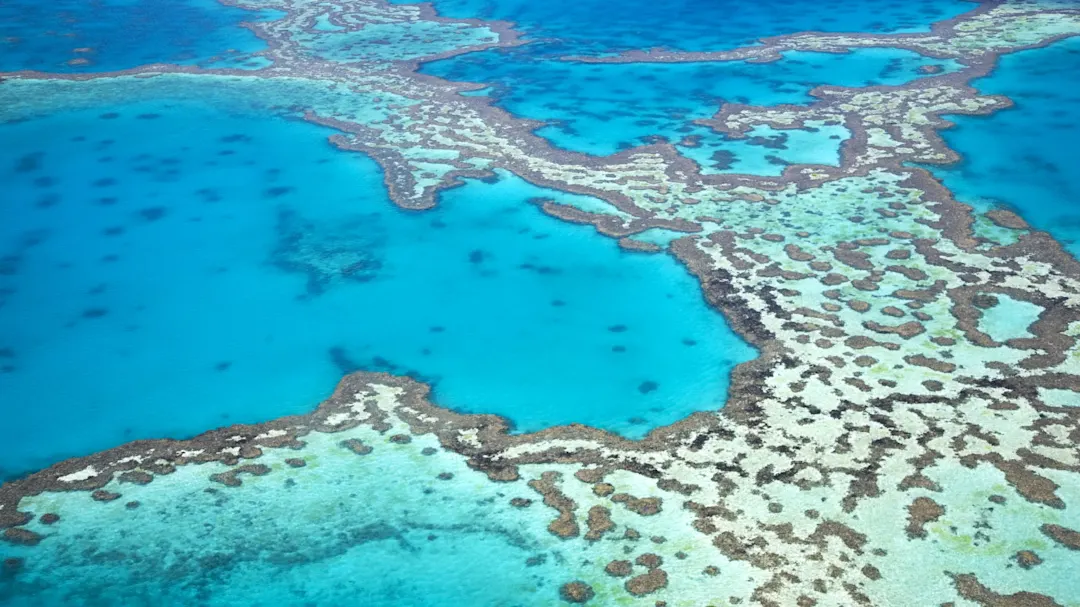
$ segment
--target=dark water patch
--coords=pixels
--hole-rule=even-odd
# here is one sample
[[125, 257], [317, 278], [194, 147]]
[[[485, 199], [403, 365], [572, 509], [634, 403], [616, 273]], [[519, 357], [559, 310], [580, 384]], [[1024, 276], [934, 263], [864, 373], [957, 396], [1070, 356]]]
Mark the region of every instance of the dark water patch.
[[44, 152], [34, 152], [32, 153], [21, 156], [15, 164], [14, 171], [17, 173], [28, 173], [40, 170], [44, 156]]
[[264, 196], [268, 198], [277, 198], [296, 191], [293, 187], [287, 186], [275, 186], [264, 191]]
[[155, 222], [165, 217], [168, 211], [165, 207], [149, 207], [139, 211], [139, 216], [147, 222]]
[[210, 188], [202, 188], [196, 191], [196, 195], [204, 202], [211, 203], [221, 202], [222, 198], [221, 193], [214, 189]]
[[526, 262], [518, 265], [518, 269], [526, 270], [541, 275], [552, 275], [562, 273], [561, 269], [546, 265], [540, 265], [529, 262]]
[[82, 312], [81, 317], [88, 319], [95, 319], [104, 317], [108, 314], [108, 310], [104, 308], [88, 308]]
[[46, 241], [49, 235], [49, 229], [34, 229], [23, 233], [20, 239], [20, 249], [27, 249], [41, 244]]
[[54, 193], [50, 193], [39, 198], [35, 203], [35, 207], [41, 209], [50, 208], [57, 205], [61, 200], [61, 195]]
[[328, 350], [329, 356], [335, 367], [339, 371], [341, 375], [346, 375], [361, 369], [361, 365], [352, 359], [344, 348], [340, 346], [334, 346]]
[[18, 272], [20, 263], [22, 258], [18, 255], [5, 255], [0, 258], [0, 276], [15, 276]]
[[726, 150], [716, 150], [710, 157], [712, 167], [717, 170], [726, 170], [732, 167], [733, 162], [735, 159], [735, 155], [733, 152]]
[[638, 391], [643, 394], [647, 394], [651, 393], [655, 391], [659, 388], [659, 383], [649, 380], [641, 383], [638, 387]]
[[782, 150], [787, 149], [786, 143], [787, 143], [789, 136], [783, 133], [769, 137], [750, 137], [745, 140], [750, 145], [758, 146], [770, 149]]

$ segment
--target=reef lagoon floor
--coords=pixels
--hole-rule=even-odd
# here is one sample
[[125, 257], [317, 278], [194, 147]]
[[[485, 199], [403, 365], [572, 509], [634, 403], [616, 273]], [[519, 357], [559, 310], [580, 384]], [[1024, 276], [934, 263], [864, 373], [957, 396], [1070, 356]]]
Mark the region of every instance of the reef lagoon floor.
[[1080, 162], [1069, 149], [1080, 114], [1080, 5], [1067, 0], [799, 2], [623, 2], [218, 0], [0, 2], [0, 548], [0, 605], [764, 605], [1080, 606]]

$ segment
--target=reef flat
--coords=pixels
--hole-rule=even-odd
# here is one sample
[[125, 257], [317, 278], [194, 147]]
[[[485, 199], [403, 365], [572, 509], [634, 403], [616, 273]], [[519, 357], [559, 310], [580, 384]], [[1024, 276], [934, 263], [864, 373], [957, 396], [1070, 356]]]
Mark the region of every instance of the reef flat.
[[[981, 94], [970, 82], [991, 72], [1002, 54], [1043, 47], [1080, 33], [1080, 7], [1060, 0], [989, 1], [918, 34], [801, 33], [766, 39], [759, 45], [715, 52], [647, 51], [562, 59], [580, 63], [783, 61], [787, 51], [842, 53], [866, 47], [902, 49], [957, 64], [955, 68], [891, 86], [816, 86], [811, 103], [767, 106], [728, 104], [697, 124], [737, 140], [763, 126], [781, 132], [842, 125], [849, 133], [835, 165], [790, 164], [778, 175], [708, 173], [670, 142], [657, 142], [601, 157], [559, 149], [532, 132], [544, 124], [517, 118], [476, 93], [484, 85], [452, 83], [417, 71], [420, 64], [473, 51], [524, 44], [510, 23], [438, 17], [429, 5], [270, 0], [235, 5], [283, 12], [282, 19], [248, 24], [267, 44], [268, 67], [247, 71], [158, 64], [115, 72], [59, 75], [25, 71], [2, 74], [0, 118], [11, 120], [115, 100], [186, 98], [279, 113], [334, 128], [336, 146], [365, 153], [381, 164], [391, 200], [404, 209], [429, 209], [447, 188], [504, 171], [540, 187], [590, 196], [607, 205], [537, 201], [549, 215], [594, 227], [628, 249], [674, 255], [697, 277], [706, 298], [760, 355], [734, 368], [726, 406], [719, 412], [699, 412], [633, 441], [579, 423], [512, 435], [503, 417], [453, 413], [431, 402], [422, 383], [383, 374], [350, 374], [330, 400], [308, 415], [216, 430], [192, 439], [141, 441], [63, 463], [0, 487], [0, 521], [6, 541], [0, 596], [16, 604], [43, 602], [134, 603], [157, 595], [220, 604], [269, 576], [290, 601], [320, 604], [367, 591], [373, 604], [453, 604], [445, 589], [402, 583], [373, 592], [366, 576], [334, 589], [324, 578], [354, 574], [366, 550], [423, 553], [416, 544], [473, 533], [489, 538], [491, 585], [447, 564], [427, 576], [463, 580], [468, 604], [789, 605], [1080, 605], [1080, 278], [1080, 264], [1053, 238], [1004, 208], [977, 214], [919, 165], [948, 165], [961, 159], [939, 136], [948, 115], [985, 115], [1010, 106], [1007, 96]], [[108, 589], [95, 580], [120, 563], [124, 582]], [[419, 497], [397, 486], [425, 487]]]

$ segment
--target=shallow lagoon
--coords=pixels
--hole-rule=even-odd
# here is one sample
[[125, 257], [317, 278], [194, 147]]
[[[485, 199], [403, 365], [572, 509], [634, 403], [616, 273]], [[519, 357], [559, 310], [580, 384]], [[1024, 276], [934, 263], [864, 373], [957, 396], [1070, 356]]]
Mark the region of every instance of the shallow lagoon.
[[671, 256], [627, 252], [591, 229], [547, 217], [529, 199], [546, 196], [568, 203], [587, 203], [504, 176], [494, 183], [474, 182], [448, 192], [431, 212], [403, 212], [388, 202], [378, 165], [360, 155], [338, 151], [326, 141], [329, 130], [279, 118], [226, 114], [204, 105], [163, 101], [72, 112], [2, 126], [7, 147], [0, 151], [0, 178], [7, 184], [0, 240], [4, 271], [0, 277], [1, 390], [8, 415], [0, 434], [6, 476], [138, 438], [192, 435], [213, 427], [308, 411], [327, 395], [343, 373], [359, 368], [409, 374], [434, 383], [437, 402], [464, 410], [505, 414], [523, 431], [577, 421], [635, 436], [724, 402], [730, 367], [753, 356], [753, 350], [727, 328], [721, 316], [706, 306], [696, 282]]
[[693, 121], [711, 118], [725, 102], [758, 105], [802, 104], [814, 101], [808, 91], [821, 84], [845, 86], [899, 85], [924, 76], [918, 69], [934, 64], [947, 72], [958, 68], [955, 62], [923, 58], [913, 52], [894, 49], [863, 49], [844, 55], [789, 51], [783, 60], [762, 64], [739, 62], [658, 64], [586, 64], [560, 61], [536, 56], [531, 45], [516, 50], [473, 53], [424, 65], [423, 71], [449, 80], [491, 84], [488, 94], [499, 105], [517, 116], [552, 123], [536, 132], [561, 148], [598, 155], [608, 155], [659, 136], [675, 144], [690, 136], [698, 139], [698, 147], [681, 146], [685, 154], [699, 163], [706, 172], [744, 172], [779, 175], [786, 162], [837, 163], [840, 144], [849, 135], [843, 127], [765, 134], [754, 140], [729, 140]]

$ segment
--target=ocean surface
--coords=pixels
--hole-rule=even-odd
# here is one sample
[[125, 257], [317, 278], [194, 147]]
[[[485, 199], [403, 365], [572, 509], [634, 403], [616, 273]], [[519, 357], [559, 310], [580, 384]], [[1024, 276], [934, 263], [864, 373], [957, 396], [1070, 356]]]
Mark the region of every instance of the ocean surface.
[[253, 69], [269, 65], [268, 61], [253, 54], [266, 48], [266, 44], [251, 32], [238, 26], [242, 23], [273, 19], [280, 14], [275, 11], [249, 11], [221, 4], [213, 0], [59, 0], [49, 2], [30, 0], [4, 0], [0, 5], [0, 71], [33, 70], [57, 73], [73, 73], [124, 70], [147, 64], [166, 63], [207, 67]]
[[[703, 2], [692, 0], [657, 1], [653, 0], [629, 0], [617, 3], [592, 1], [574, 2], [538, 2], [531, 0], [435, 0], [431, 3], [441, 15], [454, 18], [478, 18], [510, 21], [531, 40], [538, 40], [544, 54], [606, 55], [626, 50], [660, 48], [694, 51], [722, 50], [753, 44], [762, 38], [806, 31], [891, 33], [928, 31], [931, 23], [951, 18], [973, 9], [976, 5], [962, 0], [865, 0], [858, 2], [835, 0], [808, 2], [800, 0], [764, 0], [753, 2], [722, 0]], [[403, 0], [391, 0], [397, 3], [408, 3]]]
[[[959, 200], [984, 211], [999, 207], [1012, 209], [1036, 229], [1048, 231], [1075, 256], [1080, 256], [1080, 158], [1072, 151], [1080, 134], [1080, 40], [1072, 38], [1044, 48], [1003, 56], [992, 75], [972, 82], [979, 92], [1009, 96], [1015, 103], [1014, 107], [985, 117], [953, 116], [948, 118], [957, 126], [942, 133], [947, 143], [965, 158], [958, 164], [932, 169]], [[999, 141], [1010, 141], [1008, 146], [999, 145]]]
[[697, 410], [723, 406], [730, 368], [755, 354], [706, 303], [695, 280], [671, 256], [625, 251], [593, 229], [548, 217], [530, 200], [542, 198], [587, 206], [581, 198], [536, 188], [506, 174], [491, 183], [475, 181], [446, 193], [435, 210], [406, 213], [389, 202], [378, 166], [359, 153], [339, 151], [328, 142], [329, 129], [271, 116], [229, 114], [198, 103], [144, 102], [140, 104], [66, 112], [1, 127], [0, 178], [7, 185], [0, 239], [5, 271], [0, 276], [0, 350], [6, 353], [0, 388], [10, 409], [0, 432], [7, 476], [138, 438], [189, 436], [220, 425], [257, 422], [312, 409], [346, 372], [362, 369], [407, 374], [433, 383], [438, 402], [463, 411], [505, 414], [520, 432], [579, 421], [636, 437]]

